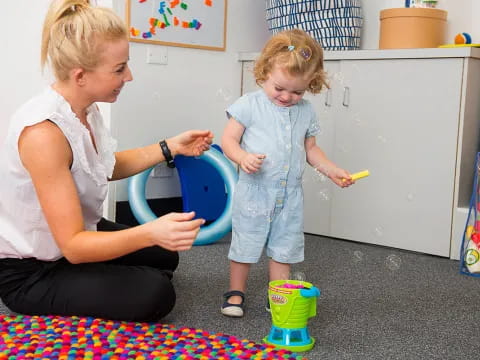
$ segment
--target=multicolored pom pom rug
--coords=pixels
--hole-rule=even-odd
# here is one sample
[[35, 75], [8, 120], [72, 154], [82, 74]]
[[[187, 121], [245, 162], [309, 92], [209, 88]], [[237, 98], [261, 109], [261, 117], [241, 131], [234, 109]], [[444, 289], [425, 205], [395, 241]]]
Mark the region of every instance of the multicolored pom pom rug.
[[207, 360], [254, 359], [297, 360], [306, 358], [286, 350], [276, 349], [270, 345], [260, 344], [219, 333], [214, 334], [198, 329], [183, 327], [179, 328], [165, 324], [112, 321], [86, 317], [37, 316], [14, 316], [0, 315], [0, 360], [42, 359], [77, 360], [81, 359], [104, 360], [120, 360], [133, 359], [137, 360], [196, 359]]

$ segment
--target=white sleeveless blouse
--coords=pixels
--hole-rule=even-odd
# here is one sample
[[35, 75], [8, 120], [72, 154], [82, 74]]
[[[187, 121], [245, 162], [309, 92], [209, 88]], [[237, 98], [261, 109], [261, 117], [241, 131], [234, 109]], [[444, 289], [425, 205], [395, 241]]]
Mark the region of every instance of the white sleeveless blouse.
[[47, 262], [63, 257], [52, 235], [40, 206], [30, 175], [23, 166], [18, 153], [18, 139], [24, 128], [48, 119], [56, 124], [62, 131], [69, 143], [73, 154], [73, 162], [71, 168], [72, 176], [76, 185], [86, 230], [95, 231], [103, 212], [103, 203], [106, 197], [108, 180], [112, 175], [115, 162], [114, 152], [117, 145], [105, 125], [96, 104], [92, 104], [88, 109], [87, 119], [95, 140], [97, 152], [93, 146], [89, 132], [72, 111], [69, 103], [52, 88], [48, 87], [43, 92], [26, 103], [13, 115], [5, 142], [0, 153], [0, 258], [36, 258]]

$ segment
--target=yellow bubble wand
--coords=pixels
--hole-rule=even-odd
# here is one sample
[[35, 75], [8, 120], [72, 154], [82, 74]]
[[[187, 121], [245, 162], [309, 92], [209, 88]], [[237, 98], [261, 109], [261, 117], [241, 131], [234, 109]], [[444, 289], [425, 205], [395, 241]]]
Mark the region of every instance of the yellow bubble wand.
[[[351, 179], [355, 181], [365, 177], [367, 177], [371, 174], [369, 174], [369, 170], [363, 170], [365, 171], [356, 172], [358, 173], [351, 174]], [[343, 179], [343, 181], [346, 181], [346, 179]]]

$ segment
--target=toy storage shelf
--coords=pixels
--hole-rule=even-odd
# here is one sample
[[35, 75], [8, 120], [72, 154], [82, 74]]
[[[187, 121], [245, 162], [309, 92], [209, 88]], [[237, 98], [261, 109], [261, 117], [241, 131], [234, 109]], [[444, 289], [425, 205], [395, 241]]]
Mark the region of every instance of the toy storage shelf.
[[[458, 259], [462, 235], [472, 186], [475, 155], [479, 149], [480, 109], [480, 48], [442, 48], [438, 49], [373, 50], [325, 52], [325, 65], [330, 81], [331, 89], [315, 96], [308, 96], [316, 108], [324, 131], [317, 138], [317, 142], [332, 160], [352, 173], [366, 169], [370, 170], [370, 177], [358, 180], [356, 186], [342, 190], [316, 174], [311, 168], [307, 168], [304, 178], [305, 207], [305, 232], [331, 237], [381, 245]], [[242, 93], [256, 89], [251, 70], [257, 53], [241, 53], [238, 58], [242, 63]]]

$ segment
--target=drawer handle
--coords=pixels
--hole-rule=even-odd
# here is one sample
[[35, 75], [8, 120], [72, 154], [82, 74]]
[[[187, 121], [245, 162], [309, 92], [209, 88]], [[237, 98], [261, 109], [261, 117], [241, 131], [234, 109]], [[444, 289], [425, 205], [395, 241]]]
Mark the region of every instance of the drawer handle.
[[332, 105], [331, 99], [332, 97], [332, 89], [328, 89], [326, 93], [325, 100], [325, 106], [327, 107], [331, 107]]
[[345, 86], [344, 89], [343, 103], [343, 106], [347, 107], [349, 106], [350, 96], [350, 88], [347, 86]]

